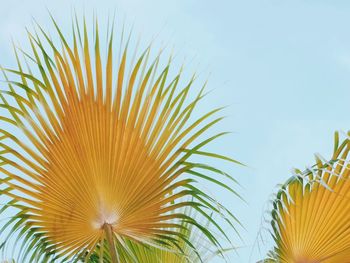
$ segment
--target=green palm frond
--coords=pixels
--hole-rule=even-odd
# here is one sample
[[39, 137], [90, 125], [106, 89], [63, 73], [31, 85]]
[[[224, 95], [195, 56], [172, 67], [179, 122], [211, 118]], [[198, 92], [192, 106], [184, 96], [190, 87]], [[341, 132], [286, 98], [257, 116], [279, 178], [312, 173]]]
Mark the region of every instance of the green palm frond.
[[[179, 233], [184, 237], [177, 242], [177, 247], [164, 247], [166, 246], [156, 247], [128, 241], [128, 248], [133, 252], [129, 253], [126, 253], [116, 247], [117, 250], [122, 262], [126, 262], [135, 263], [139, 262], [148, 263], [161, 263], [165, 262], [180, 263], [192, 263], [209, 262], [212, 257], [225, 252], [225, 250], [220, 251], [208, 241], [202, 233], [186, 222], [182, 222], [182, 227]], [[108, 250], [108, 246], [105, 242], [104, 247], [98, 247], [98, 248], [91, 257], [89, 261], [98, 263], [102, 261], [105, 262], [112, 262], [109, 253], [104, 253], [104, 258], [101, 259], [100, 249]], [[205, 220], [202, 224], [205, 228], [209, 229], [211, 225], [209, 221]], [[196, 217], [196, 213], [190, 211], [185, 213], [192, 215], [192, 217]]]

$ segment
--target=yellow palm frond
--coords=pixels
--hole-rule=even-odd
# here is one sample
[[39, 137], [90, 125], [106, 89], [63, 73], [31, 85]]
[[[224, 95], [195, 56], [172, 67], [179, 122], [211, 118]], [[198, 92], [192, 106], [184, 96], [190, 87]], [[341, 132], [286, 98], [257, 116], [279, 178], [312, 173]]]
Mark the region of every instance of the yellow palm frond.
[[272, 213], [273, 220], [272, 221], [273, 233], [276, 244], [274, 254], [277, 262], [300, 263], [309, 263], [320, 262], [329, 263], [350, 262], [350, 184], [349, 175], [350, 167], [348, 155], [350, 148], [350, 142], [347, 138], [340, 146], [338, 135], [336, 132], [334, 153], [330, 162], [324, 162], [317, 158], [317, 164], [302, 174], [299, 170], [299, 175], [290, 179], [280, 190], [274, 203], [274, 209]]
[[194, 178], [210, 181], [235, 193], [231, 188], [224, 184], [218, 176], [231, 177], [220, 170], [204, 163], [190, 162], [192, 155], [235, 161], [219, 154], [203, 151], [203, 147], [225, 134], [225, 131], [200, 140], [222, 118], [214, 116], [221, 108], [211, 110], [193, 121], [193, 112], [197, 104], [204, 96], [202, 88], [196, 97], [189, 101], [188, 95], [195, 76], [183, 88], [179, 88], [181, 70], [169, 81], [171, 58], [159, 74], [160, 56], [149, 62], [150, 48], [146, 49], [130, 67], [130, 74], [126, 73], [129, 55], [128, 42], [121, 51], [121, 59], [115, 64], [113, 32], [109, 36], [106, 60], [102, 59], [97, 22], [94, 31], [94, 51], [90, 50], [89, 36], [85, 23], [82, 31], [77, 22], [73, 24], [73, 39], [71, 45], [54, 21], [62, 48], [58, 47], [39, 25], [36, 34], [28, 33], [32, 54], [23, 51], [25, 62], [34, 62], [35, 68], [31, 66], [26, 70], [16, 51], [18, 69], [4, 69], [4, 75], [8, 83], [8, 89], [0, 92], [0, 107], [7, 111], [0, 116], [0, 120], [5, 123], [0, 130], [1, 163], [0, 168], [3, 195], [10, 199], [0, 212], [11, 206], [18, 210], [5, 226], [18, 233], [18, 240], [22, 241], [23, 257], [32, 256], [31, 260], [46, 260], [58, 257], [63, 260], [89, 258], [98, 246], [107, 242], [111, 249], [111, 260], [116, 263], [119, 257], [114, 247], [132, 253], [127, 243], [131, 241], [149, 245], [177, 247], [183, 221], [198, 228], [213, 245], [221, 247], [215, 235], [181, 210], [185, 207], [192, 207], [205, 217], [210, 219], [222, 236], [226, 235], [222, 229], [208, 214], [215, 213], [222, 215], [232, 226], [236, 218], [214, 199], [199, 188]]

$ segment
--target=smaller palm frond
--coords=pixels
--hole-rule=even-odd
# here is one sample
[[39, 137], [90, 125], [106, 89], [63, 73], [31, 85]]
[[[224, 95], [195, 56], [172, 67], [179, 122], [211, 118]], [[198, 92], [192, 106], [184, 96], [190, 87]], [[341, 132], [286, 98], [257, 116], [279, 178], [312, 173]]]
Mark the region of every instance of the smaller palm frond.
[[[177, 263], [201, 263], [209, 262], [214, 257], [218, 255], [222, 255], [230, 249], [224, 249], [220, 250], [206, 239], [202, 232], [195, 228], [187, 222], [181, 222], [182, 228], [179, 233], [186, 238], [178, 239], [177, 247], [172, 247], [164, 246], [156, 247], [133, 242], [134, 241], [128, 241], [128, 247], [133, 253], [125, 253], [125, 251], [121, 250], [117, 247], [116, 248], [122, 262], [131, 263], [136, 263], [140, 262], [147, 263], [162, 263], [166, 262]], [[96, 252], [91, 256], [90, 261], [95, 263], [104, 262], [111, 262], [111, 257], [109, 253], [103, 253], [103, 259], [101, 259], [102, 253], [98, 250], [102, 249], [108, 251], [108, 244], [105, 243], [103, 247], [98, 247]], [[202, 224], [206, 229], [210, 229], [211, 225], [209, 220], [205, 220]], [[191, 215], [191, 217], [195, 217], [199, 215], [192, 211], [185, 213]]]
[[[204, 190], [198, 180], [212, 183], [237, 195], [235, 191], [224, 182], [235, 182], [231, 176], [217, 168], [207, 164], [205, 158], [239, 163], [220, 154], [205, 151], [205, 147], [227, 133], [221, 132], [211, 134], [210, 130], [224, 118], [215, 115], [223, 108], [212, 109], [197, 117], [194, 113], [197, 105], [204, 97], [204, 85], [194, 96], [190, 96], [195, 76], [183, 85], [182, 81], [182, 68], [171, 78], [172, 57], [162, 64], [160, 54], [151, 61], [151, 47], [146, 48], [140, 55], [136, 49], [130, 57], [130, 38], [116, 51], [113, 29], [107, 34], [106, 57], [102, 56], [98, 23], [94, 27], [93, 34], [94, 46], [92, 50], [86, 22], [82, 28], [77, 21], [73, 22], [71, 42], [66, 38], [53, 20], [60, 46], [38, 25], [34, 33], [28, 33], [31, 53], [16, 49], [17, 69], [3, 68], [8, 87], [0, 92], [0, 121], [6, 124], [0, 127], [0, 154], [1, 193], [8, 203], [0, 209], [1, 216], [11, 210], [12, 215], [1, 230], [4, 241], [0, 248], [4, 249], [13, 236], [17, 238], [12, 247], [19, 247], [19, 261], [42, 262], [58, 259], [62, 261], [88, 259], [98, 250], [103, 258], [105, 242], [109, 244], [112, 261], [117, 263], [119, 255], [135, 252], [129, 248], [129, 244], [140, 243], [147, 246], [179, 248], [179, 242], [190, 243], [186, 235], [181, 234], [182, 229], [192, 226], [198, 229], [206, 239], [220, 250], [218, 234], [230, 241], [222, 226], [211, 217], [212, 213], [221, 216], [222, 220], [235, 230], [239, 222], [234, 215]], [[186, 213], [186, 207], [191, 207], [215, 226], [215, 232], [207, 229]]]
[[350, 169], [349, 158], [350, 142], [347, 138], [339, 145], [339, 136], [336, 132], [334, 151], [333, 155], [330, 161], [326, 162], [316, 156], [316, 165], [303, 172], [296, 170], [296, 176], [288, 180], [281, 188], [273, 204], [272, 217], [271, 223], [273, 235], [276, 245], [273, 252], [270, 253], [269, 262], [296, 263], [311, 263], [318, 262], [329, 263], [350, 262], [350, 181], [349, 175]]

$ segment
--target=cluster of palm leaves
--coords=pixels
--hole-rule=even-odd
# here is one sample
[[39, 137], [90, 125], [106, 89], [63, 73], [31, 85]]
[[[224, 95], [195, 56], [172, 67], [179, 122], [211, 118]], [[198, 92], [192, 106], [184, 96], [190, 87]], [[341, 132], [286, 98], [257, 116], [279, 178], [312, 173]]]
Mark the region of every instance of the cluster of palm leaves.
[[[234, 159], [206, 150], [207, 146], [228, 132], [215, 133], [213, 129], [223, 118], [218, 116], [223, 108], [214, 108], [198, 116], [195, 110], [205, 96], [205, 84], [194, 94], [195, 75], [186, 82], [183, 77], [183, 67], [173, 74], [171, 55], [164, 64], [161, 52], [153, 58], [151, 45], [139, 54], [137, 48], [130, 48], [131, 36], [123, 32], [115, 42], [113, 23], [107, 34], [106, 45], [100, 45], [99, 26], [95, 23], [91, 34], [86, 23], [72, 22], [72, 33], [67, 37], [52, 18], [56, 38], [52, 38], [38, 23], [32, 33], [28, 31], [29, 52], [15, 46], [16, 68], [1, 68], [5, 81], [0, 93], [0, 194], [2, 203], [0, 213], [4, 221], [0, 230], [0, 251], [12, 262], [143, 262], [147, 263], [206, 262], [217, 255], [225, 258], [225, 252], [234, 246], [226, 228], [231, 228], [239, 237], [239, 221], [233, 214], [203, 188], [204, 181], [240, 197], [232, 187], [236, 182], [234, 178], [219, 168], [210, 164], [210, 160], [221, 160], [241, 164]], [[296, 170], [296, 174], [282, 186], [276, 196], [271, 213], [271, 232], [276, 245], [262, 262], [310, 263], [321, 262], [350, 262], [350, 160], [348, 156], [350, 149], [350, 140], [346, 139], [341, 143], [336, 132], [334, 154], [328, 162], [317, 157], [316, 165], [305, 171]], [[107, 55], [102, 55], [105, 46]]]

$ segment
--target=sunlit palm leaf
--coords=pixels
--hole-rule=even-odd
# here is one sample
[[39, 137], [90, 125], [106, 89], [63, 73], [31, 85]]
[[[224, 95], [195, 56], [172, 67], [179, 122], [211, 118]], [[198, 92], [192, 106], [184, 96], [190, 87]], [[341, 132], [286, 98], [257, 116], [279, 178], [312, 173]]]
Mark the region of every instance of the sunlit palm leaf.
[[220, 214], [233, 226], [235, 217], [211, 197], [200, 189], [194, 178], [204, 179], [237, 193], [222, 183], [219, 176], [232, 178], [218, 169], [202, 163], [192, 163], [189, 159], [193, 154], [236, 162], [222, 155], [203, 151], [204, 146], [222, 136], [224, 132], [200, 139], [214, 125], [223, 118], [214, 116], [221, 108], [214, 109], [193, 121], [189, 122], [196, 104], [203, 98], [203, 88], [195, 98], [187, 101], [194, 78], [183, 88], [178, 87], [181, 71], [170, 81], [168, 76], [171, 60], [158, 74], [159, 56], [149, 64], [150, 47], [146, 49], [127, 74], [128, 54], [128, 43], [122, 51], [120, 61], [115, 65], [113, 33], [110, 33], [106, 61], [101, 58], [97, 22], [94, 32], [94, 51], [90, 52], [87, 28], [80, 29], [78, 23], [74, 23], [73, 44], [69, 44], [54, 21], [62, 46], [62, 51], [39, 26], [40, 33], [28, 34], [33, 54], [23, 53], [26, 61], [33, 62], [37, 69], [25, 69], [16, 52], [18, 70], [4, 69], [4, 75], [9, 84], [7, 89], [0, 92], [0, 107], [8, 111], [0, 116], [1, 121], [8, 123], [0, 129], [1, 162], [0, 169], [3, 184], [2, 195], [11, 198], [3, 210], [10, 206], [18, 212], [4, 225], [4, 230], [10, 228], [11, 234], [16, 233], [20, 248], [20, 261], [50, 261], [55, 258], [77, 260], [90, 257], [98, 247], [107, 242], [111, 248], [111, 261], [116, 262], [119, 256], [113, 248], [132, 254], [129, 243], [138, 242], [151, 246], [179, 248], [180, 239], [189, 242], [180, 230], [189, 225], [197, 227], [213, 245], [220, 247], [220, 243], [214, 234], [183, 212], [183, 207], [192, 207], [213, 224], [220, 235], [225, 236], [225, 232], [208, 214], [215, 213]]
[[348, 155], [350, 147], [350, 143], [347, 138], [340, 146], [339, 143], [338, 134], [335, 135], [335, 148], [334, 153], [330, 162], [324, 162], [317, 158], [317, 164], [303, 173], [299, 172], [298, 176], [290, 179], [282, 188], [278, 194], [274, 204], [274, 209], [272, 213], [273, 221], [272, 219], [273, 235], [276, 243], [275, 252], [270, 254], [275, 257], [275, 262], [306, 263], [322, 262], [329, 263], [350, 262], [350, 189], [349, 172], [350, 167]]

